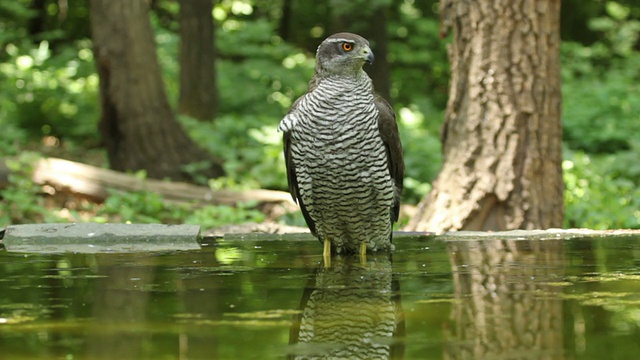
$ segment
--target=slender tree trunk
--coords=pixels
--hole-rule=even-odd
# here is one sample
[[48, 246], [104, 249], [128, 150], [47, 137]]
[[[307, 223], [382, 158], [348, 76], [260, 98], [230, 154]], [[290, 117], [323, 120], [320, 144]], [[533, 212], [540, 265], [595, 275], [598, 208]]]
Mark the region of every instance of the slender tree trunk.
[[448, 102], [442, 136], [444, 161], [443, 167], [434, 183], [433, 189], [419, 205], [419, 210], [408, 226], [412, 230], [426, 230], [439, 232], [451, 230], [488, 230], [548, 228], [562, 226], [563, 214], [563, 185], [561, 165], [561, 100], [559, 48], [560, 44], [559, 27], [560, 0], [444, 0], [440, 2], [443, 37], [453, 28], [453, 41], [449, 49], [452, 74]]
[[[389, 5], [385, 3], [375, 4], [359, 13], [355, 14], [348, 7], [346, 12], [342, 1], [334, 0], [328, 2], [335, 16], [330, 33], [340, 32], [345, 31], [357, 33], [365, 38], [369, 41], [375, 56], [374, 64], [365, 66], [365, 70], [371, 78], [376, 92], [388, 101], [391, 101], [390, 92], [391, 87], [390, 72], [390, 64], [387, 58], [388, 51], [387, 14], [389, 11]], [[361, 1], [362, 5], [366, 3]]]
[[185, 166], [192, 163], [203, 164], [198, 174], [210, 177], [221, 176], [222, 167], [191, 140], [177, 121], [170, 108], [164, 88], [156, 55], [156, 48], [148, 13], [149, 3], [145, 0], [90, 0], [90, 7], [95, 60], [100, 80], [100, 93], [102, 109], [100, 124], [101, 133], [107, 149], [111, 168], [115, 170], [128, 171], [146, 170], [150, 178], [169, 178], [177, 180], [192, 180], [194, 174], [185, 171]]
[[213, 9], [213, 0], [180, 0], [180, 86], [179, 109], [180, 113], [205, 121], [214, 119], [217, 109], [217, 91], [215, 71], [215, 49], [214, 26], [212, 13]]
[[390, 70], [390, 64], [387, 58], [388, 50], [387, 18], [388, 6], [378, 6], [374, 11], [370, 20], [368, 28], [363, 32], [374, 47], [375, 60], [373, 65], [368, 72], [371, 76], [374, 86], [376, 92], [388, 101], [391, 101], [390, 88], [391, 90]]
[[282, 13], [278, 28], [278, 32], [281, 38], [285, 41], [290, 41], [290, 34], [291, 20], [293, 15], [292, 0], [283, 0], [282, 7]]
[[28, 32], [32, 41], [41, 33], [46, 30], [46, 18], [47, 14], [46, 7], [46, 0], [32, 0], [29, 7], [35, 15], [30, 18], [28, 25]]

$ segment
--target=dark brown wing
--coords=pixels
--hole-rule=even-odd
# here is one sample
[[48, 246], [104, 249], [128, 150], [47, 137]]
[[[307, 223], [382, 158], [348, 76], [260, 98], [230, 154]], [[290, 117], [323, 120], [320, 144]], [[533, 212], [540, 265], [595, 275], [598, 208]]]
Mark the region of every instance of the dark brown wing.
[[379, 113], [378, 123], [380, 134], [385, 145], [387, 154], [389, 172], [395, 183], [396, 191], [392, 213], [392, 221], [397, 221], [399, 216], [400, 201], [400, 197], [403, 187], [404, 169], [403, 152], [396, 119], [394, 111], [387, 101], [381, 97], [376, 95], [374, 101]]
[[[293, 162], [291, 154], [291, 141], [292, 141], [290, 132], [284, 132], [283, 139], [283, 146], [289, 191], [294, 201], [298, 203], [305, 220], [312, 234], [315, 236], [316, 232], [315, 223], [308, 212], [300, 194], [297, 179], [295, 165]], [[302, 96], [295, 101], [289, 112], [293, 112], [302, 98]]]

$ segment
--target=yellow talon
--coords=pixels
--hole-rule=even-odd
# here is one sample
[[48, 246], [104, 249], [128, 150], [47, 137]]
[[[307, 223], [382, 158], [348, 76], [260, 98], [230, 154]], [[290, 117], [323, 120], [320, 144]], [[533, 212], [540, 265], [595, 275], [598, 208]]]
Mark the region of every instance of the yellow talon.
[[331, 267], [331, 244], [329, 239], [325, 238], [324, 241], [324, 247], [323, 254], [324, 264], [326, 268]]

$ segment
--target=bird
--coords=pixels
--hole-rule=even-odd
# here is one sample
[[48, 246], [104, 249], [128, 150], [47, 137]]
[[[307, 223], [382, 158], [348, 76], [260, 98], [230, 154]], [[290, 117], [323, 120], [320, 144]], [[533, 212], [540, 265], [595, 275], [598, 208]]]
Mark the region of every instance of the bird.
[[404, 173], [403, 152], [395, 114], [390, 104], [374, 91], [372, 81], [363, 68], [365, 63], [374, 64], [374, 55], [367, 40], [358, 34], [343, 32], [328, 36], [317, 48], [315, 67], [307, 92], [296, 100], [278, 125], [278, 131], [283, 132], [283, 146], [289, 191], [299, 206], [309, 229], [324, 245], [323, 254], [326, 264], [333, 254], [360, 254], [364, 259], [367, 252], [393, 251], [392, 236], [393, 223], [398, 220]]
[[404, 337], [406, 333], [404, 312], [402, 304], [400, 284], [393, 267], [392, 259], [384, 253], [371, 254], [366, 264], [362, 266], [352, 257], [338, 257], [331, 268], [316, 268], [315, 273], [310, 276], [302, 294], [298, 311], [292, 319], [289, 335], [289, 359], [402, 359], [405, 351]]

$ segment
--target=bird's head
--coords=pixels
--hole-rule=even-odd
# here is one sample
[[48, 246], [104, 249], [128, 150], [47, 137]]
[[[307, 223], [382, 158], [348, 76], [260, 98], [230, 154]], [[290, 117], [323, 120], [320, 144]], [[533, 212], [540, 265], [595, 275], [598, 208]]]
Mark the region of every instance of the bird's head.
[[374, 60], [374, 55], [369, 46], [369, 42], [361, 36], [355, 34], [342, 32], [334, 34], [324, 40], [318, 48], [316, 56], [316, 73], [322, 77], [338, 75], [350, 76], [359, 75], [365, 62], [372, 64]]

